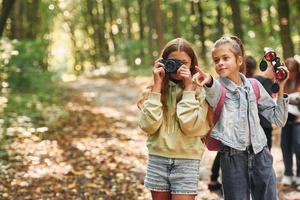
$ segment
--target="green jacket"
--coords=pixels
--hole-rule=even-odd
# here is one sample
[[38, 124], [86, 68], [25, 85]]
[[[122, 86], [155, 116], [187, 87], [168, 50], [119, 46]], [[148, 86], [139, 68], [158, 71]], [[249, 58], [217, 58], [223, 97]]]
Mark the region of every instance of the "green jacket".
[[163, 112], [160, 93], [150, 92], [148, 97], [143, 104], [139, 121], [140, 128], [148, 134], [147, 147], [150, 154], [172, 158], [201, 159], [204, 151], [204, 145], [201, 140], [202, 137], [206, 135], [209, 129], [209, 125], [206, 118], [208, 109], [208, 105], [203, 94], [203, 90], [196, 98], [196, 91], [183, 91], [181, 100], [176, 104], [176, 96], [180, 94], [182, 90], [180, 86], [170, 81], [169, 84], [169, 90], [167, 100], [168, 110], [167, 117], [163, 117]]

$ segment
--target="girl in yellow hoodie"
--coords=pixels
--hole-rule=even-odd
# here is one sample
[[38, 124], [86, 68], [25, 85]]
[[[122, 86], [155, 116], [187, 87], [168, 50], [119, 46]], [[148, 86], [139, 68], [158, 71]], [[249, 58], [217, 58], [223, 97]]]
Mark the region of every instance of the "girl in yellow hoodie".
[[168, 199], [194, 199], [197, 194], [200, 160], [204, 151], [204, 146], [200, 139], [205, 136], [209, 130], [209, 124], [207, 120], [208, 107], [202, 89], [193, 85], [192, 77], [196, 72], [195, 66], [198, 65], [196, 55], [191, 45], [185, 40], [181, 38], [177, 38], [167, 43], [162, 51], [161, 57], [156, 61], [152, 70], [153, 74], [153, 85], [148, 87], [148, 91], [144, 92], [138, 103], [141, 113], [139, 123], [140, 128], [148, 134], [147, 147], [149, 152], [149, 156], [146, 175], [144, 183], [145, 187], [151, 190], [152, 198], [161, 200]]

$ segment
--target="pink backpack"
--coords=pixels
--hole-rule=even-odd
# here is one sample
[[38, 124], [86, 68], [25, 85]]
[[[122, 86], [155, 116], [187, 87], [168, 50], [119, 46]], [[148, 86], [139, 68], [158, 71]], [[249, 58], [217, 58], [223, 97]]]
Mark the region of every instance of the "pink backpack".
[[[221, 96], [216, 107], [214, 111], [213, 122], [215, 125], [219, 119], [224, 105], [227, 90], [221, 83]], [[219, 151], [221, 147], [221, 142], [218, 140], [211, 137], [209, 132], [209, 134], [206, 137], [202, 139], [209, 151]], [[257, 102], [260, 97], [260, 92], [258, 84], [256, 79], [251, 78], [247, 79], [249, 80], [251, 84], [254, 91], [256, 98], [256, 100]]]

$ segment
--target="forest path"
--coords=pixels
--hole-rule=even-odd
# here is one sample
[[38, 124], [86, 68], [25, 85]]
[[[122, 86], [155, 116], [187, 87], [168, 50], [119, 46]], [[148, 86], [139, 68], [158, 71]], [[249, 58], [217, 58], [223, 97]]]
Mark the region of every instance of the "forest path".
[[[134, 200], [151, 199], [150, 192], [142, 186], [145, 173], [147, 160], [146, 137], [138, 127], [137, 123], [139, 111], [136, 106], [137, 97], [150, 80], [150, 77], [143, 77], [120, 79], [98, 78], [85, 78], [81, 77], [77, 80], [66, 84], [68, 91], [73, 96], [66, 107], [69, 114], [65, 118], [57, 119], [57, 123], [44, 134], [31, 134], [29, 130], [32, 130], [30, 123], [24, 119], [20, 120], [28, 126], [26, 131], [16, 128], [20, 133], [16, 135], [7, 149], [8, 155], [8, 165], [0, 165], [0, 199], [77, 199]], [[204, 199], [209, 200], [217, 200], [222, 199], [219, 193], [212, 193], [207, 188], [210, 172], [210, 168], [216, 152], [206, 151], [201, 161], [198, 200]], [[280, 147], [275, 144], [272, 153], [274, 157], [274, 166], [280, 181], [283, 167]], [[280, 193], [280, 199], [285, 200], [300, 199], [300, 193], [291, 188], [285, 188], [279, 185]]]
[[[137, 127], [137, 119], [139, 111], [137, 108], [136, 103], [137, 97], [151, 80], [149, 77], [135, 77], [137, 78], [132, 78], [111, 80], [106, 78], [88, 79], [83, 78], [81, 81], [77, 81], [73, 87], [82, 92], [84, 96], [92, 98], [91, 101], [95, 103], [93, 104], [101, 110], [102, 114], [109, 118], [112, 118], [117, 121], [121, 120], [127, 124], [131, 124], [131, 130], [128, 126], [124, 128], [128, 136], [130, 136], [134, 142], [130, 144], [137, 148], [142, 152], [145, 159], [146, 159], [147, 152], [145, 146], [146, 138]], [[207, 185], [210, 174], [210, 168], [214, 158], [215, 152], [206, 151], [201, 162], [200, 172], [199, 191], [198, 199], [222, 199], [219, 195], [219, 193], [212, 193], [207, 189]], [[272, 154], [274, 158], [274, 166], [279, 184], [283, 172], [283, 168], [282, 155], [278, 140], [278, 131], [274, 134], [275, 140], [272, 150]], [[300, 193], [291, 188], [284, 187], [278, 184], [279, 193], [280, 199], [289, 200], [300, 199]], [[146, 169], [144, 165], [142, 169]], [[142, 162], [146, 164], [146, 161]]]

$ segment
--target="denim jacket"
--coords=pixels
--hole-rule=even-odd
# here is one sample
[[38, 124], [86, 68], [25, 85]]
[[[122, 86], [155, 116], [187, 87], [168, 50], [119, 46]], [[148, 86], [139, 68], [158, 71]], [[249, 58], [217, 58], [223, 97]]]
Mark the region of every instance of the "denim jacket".
[[279, 127], [283, 127], [286, 122], [288, 114], [288, 96], [285, 94], [283, 98], [278, 98], [276, 102], [273, 100], [261, 84], [257, 81], [260, 91], [260, 97], [257, 101], [250, 81], [242, 74], [240, 74], [243, 83], [242, 87], [237, 85], [228, 79], [224, 78], [214, 79], [211, 87], [204, 87], [206, 91], [206, 98], [209, 104], [214, 108], [215, 108], [220, 98], [221, 92], [221, 83], [227, 90], [224, 105], [219, 119], [212, 131], [212, 137], [221, 141], [223, 144], [238, 150], [242, 151], [246, 149], [246, 137], [250, 136], [250, 142], [255, 153], [259, 152], [267, 145], [267, 140], [264, 132], [260, 124], [258, 113], [265, 117], [269, 121]]

